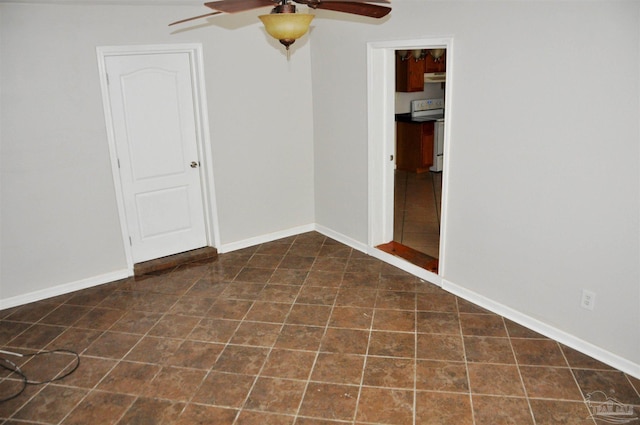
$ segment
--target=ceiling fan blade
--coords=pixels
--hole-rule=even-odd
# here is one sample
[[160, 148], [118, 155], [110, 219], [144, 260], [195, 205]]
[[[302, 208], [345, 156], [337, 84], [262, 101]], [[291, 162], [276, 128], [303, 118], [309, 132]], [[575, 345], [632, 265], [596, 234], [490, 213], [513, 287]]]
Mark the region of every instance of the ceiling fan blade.
[[214, 10], [227, 13], [236, 13], [268, 6], [274, 6], [279, 2], [270, 0], [222, 0], [218, 1], [208, 2], [203, 5]]
[[198, 19], [214, 15], [220, 14], [222, 12], [211, 12], [213, 13], [208, 13], [206, 14], [193, 17], [177, 21], [169, 24], [169, 26], [170, 26]]
[[321, 3], [331, 2], [352, 3], [383, 3], [388, 4], [392, 2], [389, 0], [322, 0], [318, 2]]
[[315, 8], [335, 11], [375, 18], [381, 18], [387, 15], [391, 10], [391, 8], [382, 6], [364, 3], [345, 1], [324, 1], [316, 5]]

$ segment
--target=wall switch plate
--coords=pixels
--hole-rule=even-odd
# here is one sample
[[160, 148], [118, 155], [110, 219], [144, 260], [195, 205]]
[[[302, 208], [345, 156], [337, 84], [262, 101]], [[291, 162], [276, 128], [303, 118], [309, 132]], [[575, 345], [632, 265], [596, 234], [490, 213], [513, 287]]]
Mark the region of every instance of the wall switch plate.
[[595, 301], [596, 295], [594, 292], [584, 289], [583, 288], [580, 306], [583, 308], [593, 311], [595, 307]]

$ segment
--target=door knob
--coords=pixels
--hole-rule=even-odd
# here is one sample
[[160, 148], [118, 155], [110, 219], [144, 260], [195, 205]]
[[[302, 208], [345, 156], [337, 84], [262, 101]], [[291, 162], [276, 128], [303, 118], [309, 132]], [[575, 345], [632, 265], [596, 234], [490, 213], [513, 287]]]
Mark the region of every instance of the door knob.
[[192, 161], [190, 165], [191, 168], [197, 168], [199, 165], [199, 163], [195, 161]]

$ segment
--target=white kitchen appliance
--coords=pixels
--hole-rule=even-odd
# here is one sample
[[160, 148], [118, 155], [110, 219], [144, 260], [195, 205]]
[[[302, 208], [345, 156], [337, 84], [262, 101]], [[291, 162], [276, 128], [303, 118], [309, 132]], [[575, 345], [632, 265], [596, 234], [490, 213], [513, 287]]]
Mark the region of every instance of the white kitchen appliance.
[[443, 169], [443, 163], [444, 141], [444, 118], [437, 120], [434, 124], [434, 155], [433, 164], [430, 168], [430, 171], [437, 172], [441, 172]]
[[430, 168], [430, 171], [437, 172], [441, 172], [443, 168], [444, 134], [444, 99], [422, 99], [411, 101], [411, 120], [418, 122], [434, 121], [434, 151], [433, 164]]

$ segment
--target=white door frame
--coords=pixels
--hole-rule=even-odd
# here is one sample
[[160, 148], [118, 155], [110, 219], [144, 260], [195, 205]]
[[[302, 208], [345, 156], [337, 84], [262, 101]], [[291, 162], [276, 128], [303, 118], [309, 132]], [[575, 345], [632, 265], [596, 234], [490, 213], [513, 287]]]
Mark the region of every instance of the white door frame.
[[133, 274], [133, 259], [131, 246], [128, 241], [129, 237], [122, 190], [113, 125], [113, 119], [110, 108], [106, 68], [106, 57], [113, 56], [174, 53], [187, 53], [191, 61], [192, 79], [194, 86], [194, 106], [198, 152], [201, 159], [201, 180], [207, 242], [207, 246], [220, 247], [219, 229], [212, 164], [212, 158], [204, 75], [203, 49], [201, 44], [172, 44], [121, 46], [97, 46], [98, 65], [106, 126], [115, 192], [124, 248], [129, 274]]
[[448, 173], [450, 156], [449, 152], [452, 116], [451, 111], [451, 102], [445, 102], [445, 127], [441, 225], [438, 274], [427, 271], [391, 255], [375, 249], [375, 246], [391, 241], [393, 237], [394, 199], [394, 162], [391, 158], [395, 155], [395, 51], [423, 48], [447, 48], [447, 83], [445, 89], [445, 99], [451, 99], [453, 75], [453, 38], [429, 38], [373, 42], [367, 43], [368, 73], [368, 163], [369, 234], [368, 239], [369, 253], [434, 284], [441, 285], [445, 270], [445, 251], [447, 224]]

